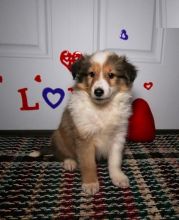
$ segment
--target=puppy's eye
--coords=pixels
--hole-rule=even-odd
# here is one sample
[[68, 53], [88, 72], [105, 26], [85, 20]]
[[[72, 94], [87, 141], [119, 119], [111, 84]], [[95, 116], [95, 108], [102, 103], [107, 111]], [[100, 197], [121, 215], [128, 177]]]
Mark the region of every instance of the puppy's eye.
[[93, 72], [89, 72], [89, 76], [92, 78], [96, 77], [95, 76], [95, 73]]
[[111, 79], [113, 79], [115, 76], [116, 75], [112, 73], [108, 73], [108, 77]]

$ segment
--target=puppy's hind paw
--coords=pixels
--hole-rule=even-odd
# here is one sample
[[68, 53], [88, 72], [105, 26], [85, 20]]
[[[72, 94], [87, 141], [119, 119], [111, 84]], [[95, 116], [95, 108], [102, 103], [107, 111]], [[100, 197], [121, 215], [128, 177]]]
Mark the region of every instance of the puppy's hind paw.
[[68, 171], [72, 171], [76, 169], [77, 167], [77, 162], [75, 160], [71, 159], [65, 159], [63, 163], [63, 165], [64, 169]]

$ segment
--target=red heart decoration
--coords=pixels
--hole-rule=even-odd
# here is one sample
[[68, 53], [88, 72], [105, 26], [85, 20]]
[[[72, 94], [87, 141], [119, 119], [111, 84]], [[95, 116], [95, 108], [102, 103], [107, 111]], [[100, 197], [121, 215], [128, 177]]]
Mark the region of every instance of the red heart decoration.
[[42, 80], [41, 81], [41, 76], [40, 75], [36, 75], [34, 79], [36, 82], [41, 82]]
[[131, 116], [129, 120], [128, 133], [128, 138], [130, 141], [139, 142], [149, 142], [154, 140], [155, 136], [155, 125], [153, 116], [150, 108], [148, 104], [145, 100], [138, 98], [140, 99], [136, 99], [132, 104], [133, 115]]
[[73, 52], [75, 53], [71, 53], [67, 50], [65, 50], [61, 52], [60, 56], [60, 60], [63, 65], [67, 67], [70, 72], [71, 72], [71, 67], [73, 63], [82, 57], [82, 53], [78, 51]]
[[74, 90], [71, 86], [70, 88], [69, 86], [68, 91], [72, 93]]
[[0, 83], [2, 83], [3, 82], [3, 78], [0, 74]]
[[144, 88], [148, 90], [149, 90], [153, 87], [153, 83], [151, 82], [148, 82], [144, 83]]

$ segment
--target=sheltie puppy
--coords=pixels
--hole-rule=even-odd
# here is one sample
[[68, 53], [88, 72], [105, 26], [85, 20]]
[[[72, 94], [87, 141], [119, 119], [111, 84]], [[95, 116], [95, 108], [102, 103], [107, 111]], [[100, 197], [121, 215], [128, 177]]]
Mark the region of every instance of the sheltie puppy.
[[65, 109], [58, 129], [53, 133], [51, 141], [54, 154], [58, 159], [63, 161], [64, 169], [71, 171], [79, 167], [82, 179], [82, 189], [89, 194], [94, 194], [99, 191], [99, 185], [96, 168], [96, 159], [105, 158], [108, 160], [108, 166], [109, 174], [113, 184], [120, 187], [129, 187], [129, 182], [128, 178], [121, 169], [122, 157], [128, 126], [128, 120], [131, 114], [131, 88], [137, 73], [135, 66], [128, 62], [125, 56], [119, 56], [113, 52], [105, 51], [101, 51], [90, 55], [85, 55], [72, 65], [72, 73], [76, 80], [74, 87], [74, 90]]

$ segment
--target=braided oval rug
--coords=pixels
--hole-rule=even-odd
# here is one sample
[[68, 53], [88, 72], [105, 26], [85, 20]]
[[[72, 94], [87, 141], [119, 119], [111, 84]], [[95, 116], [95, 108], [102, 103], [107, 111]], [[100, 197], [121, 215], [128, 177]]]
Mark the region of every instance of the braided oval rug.
[[28, 155], [32, 150], [37, 150], [43, 146], [49, 145], [50, 140], [50, 136], [0, 136], [0, 219], [70, 219], [127, 219], [135, 220], [139, 219], [144, 220], [158, 220], [162, 219], [169, 220], [175, 220], [179, 219], [179, 134], [173, 135], [157, 135], [155, 141], [151, 143], [134, 143], [130, 142], [126, 143], [126, 148], [123, 163], [123, 169], [129, 178], [130, 182], [130, 187], [125, 189], [115, 187], [110, 180], [107, 168], [107, 163], [104, 161], [98, 164], [98, 173], [100, 185], [100, 192], [93, 196], [89, 196], [82, 192], [79, 169], [73, 172], [68, 172], [63, 169], [61, 164], [52, 157], [47, 157], [35, 159], [29, 158]]

